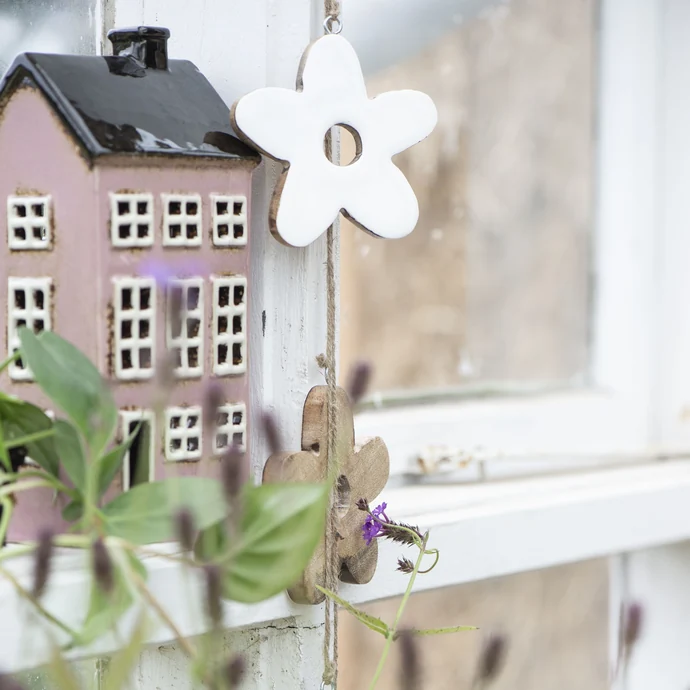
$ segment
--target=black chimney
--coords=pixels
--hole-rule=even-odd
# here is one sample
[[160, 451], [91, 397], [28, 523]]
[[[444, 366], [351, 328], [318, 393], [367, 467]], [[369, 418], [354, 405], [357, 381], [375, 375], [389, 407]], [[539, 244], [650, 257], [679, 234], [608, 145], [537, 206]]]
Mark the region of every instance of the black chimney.
[[114, 29], [108, 33], [108, 38], [112, 42], [114, 55], [129, 56], [133, 57], [144, 66], [154, 69], [168, 70], [167, 41], [170, 36], [170, 31], [166, 28], [141, 26], [136, 28], [120, 29]]

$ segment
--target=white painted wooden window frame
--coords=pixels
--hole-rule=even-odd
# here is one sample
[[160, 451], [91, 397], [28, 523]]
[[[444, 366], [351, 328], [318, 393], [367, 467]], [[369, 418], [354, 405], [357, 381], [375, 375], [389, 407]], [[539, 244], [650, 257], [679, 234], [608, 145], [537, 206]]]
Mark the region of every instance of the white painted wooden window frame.
[[[690, 6], [682, 0], [602, 0], [597, 141], [597, 209], [593, 253], [594, 291], [590, 378], [582, 390], [365, 412], [357, 418], [358, 435], [383, 435], [391, 451], [394, 476], [408, 472], [411, 459], [430, 444], [465, 450], [481, 446], [496, 457], [484, 463], [486, 477], [522, 474], [522, 478], [504, 482], [471, 481], [419, 486], [392, 485], [384, 494], [399, 515], [431, 529], [443, 561], [432, 573], [418, 580], [418, 588], [430, 589], [596, 557], [611, 557], [611, 640], [616, 640], [619, 600], [634, 595], [648, 602], [648, 628], [620, 689], [687, 687], [690, 675], [685, 653], [690, 639], [690, 544], [690, 471], [685, 458], [690, 447], [690, 317], [687, 306], [690, 295], [690, 194], [690, 78]], [[250, 414], [255, 420], [262, 409], [274, 410], [287, 448], [298, 448], [303, 403], [309, 388], [324, 381], [315, 360], [325, 344], [324, 239], [298, 251], [275, 242], [268, 231], [266, 213], [279, 168], [267, 160], [254, 177], [250, 330]], [[246, 92], [265, 85], [291, 87], [302, 52], [321, 27], [319, 0], [254, 0], [244, 3], [207, 0], [204, 13], [189, 13], [187, 0], [104, 0], [99, 8], [104, 30], [116, 25], [161, 24], [172, 29], [171, 54], [193, 60], [229, 104]], [[319, 687], [323, 608], [297, 606], [282, 594], [257, 606], [226, 604], [228, 627], [264, 628], [250, 654], [257, 672], [247, 686], [259, 689], [280, 673], [284, 687]], [[190, 580], [167, 561], [154, 557], [147, 559], [152, 587], [165, 602], [179, 629], [190, 635], [204, 631], [200, 598], [188, 597]], [[50, 650], [48, 641], [33, 636], [31, 647], [21, 646], [24, 604], [6, 583], [0, 582], [4, 614], [0, 630], [0, 666], [10, 670], [43, 662]], [[73, 622], [83, 613], [86, 563], [82, 554], [63, 553], [43, 604]], [[400, 594], [406, 582], [392, 573], [398, 550], [384, 542], [377, 574], [368, 586], [343, 585], [342, 595], [358, 603]], [[163, 655], [154, 647], [141, 658], [136, 687], [145, 688], [178, 677], [183, 655], [168, 647]], [[269, 450], [257, 424], [250, 429], [254, 473], [257, 479]], [[170, 641], [170, 633], [161, 626], [151, 629], [151, 644]], [[19, 576], [29, 577], [31, 563], [20, 561], [12, 565]], [[96, 654], [116, 647], [115, 641], [104, 639], [90, 652]], [[550, 467], [566, 468], [580, 471], [526, 476]], [[133, 611], [122, 624], [123, 639], [136, 617]], [[476, 479], [469, 470], [459, 479]], [[184, 597], [190, 606], [173, 606]]]

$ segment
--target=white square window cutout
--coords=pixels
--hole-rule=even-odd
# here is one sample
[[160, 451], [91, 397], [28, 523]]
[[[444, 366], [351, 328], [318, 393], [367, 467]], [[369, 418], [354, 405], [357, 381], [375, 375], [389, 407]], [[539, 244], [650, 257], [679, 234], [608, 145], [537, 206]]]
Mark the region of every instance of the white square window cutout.
[[203, 430], [202, 419], [202, 410], [200, 406], [193, 406], [189, 407], [175, 407], [167, 408], [165, 414], [165, 456], [167, 461], [177, 462], [182, 461], [196, 461], [201, 459]]
[[166, 329], [167, 347], [173, 354], [175, 365], [175, 375], [181, 378], [189, 378], [200, 377], [203, 373], [204, 298], [203, 292], [204, 282], [202, 278], [172, 279], [167, 290]]
[[113, 247], [120, 248], [136, 248], [152, 246], [154, 241], [154, 218], [153, 195], [148, 193], [110, 193], [111, 217], [111, 242]]
[[236, 247], [247, 246], [247, 198], [243, 196], [214, 195], [210, 196], [213, 219], [213, 245], [224, 247]]
[[152, 378], [154, 374], [156, 311], [156, 287], [154, 278], [117, 277], [113, 279], [114, 287], [114, 365], [116, 378], [122, 380], [143, 380]]
[[234, 445], [243, 453], [246, 449], [246, 405], [243, 403], [229, 403], [219, 407], [217, 415], [214, 437], [214, 454], [219, 455], [227, 451]]
[[212, 277], [213, 295], [213, 371], [216, 376], [239, 375], [246, 373], [247, 368], [246, 357], [246, 342], [247, 281], [244, 276], [234, 275], [220, 277], [216, 276]]
[[202, 244], [202, 205], [200, 195], [162, 194], [162, 200], [164, 217], [163, 222], [163, 245], [174, 247], [196, 247]]
[[[51, 316], [52, 279], [47, 277], [39, 278], [26, 278], [12, 277], [8, 279], [7, 326], [7, 334], [8, 350], [10, 355], [20, 349], [19, 329], [24, 325], [37, 334], [43, 331], [52, 329]], [[9, 367], [10, 378], [14, 380], [33, 380], [33, 375], [20, 358], [13, 362]]]
[[127, 492], [133, 485], [155, 481], [155, 414], [151, 409], [139, 410], [120, 410], [120, 443], [125, 442], [131, 434], [137, 432], [133, 441], [122, 462], [122, 490]]
[[52, 218], [50, 196], [8, 196], [7, 213], [8, 245], [11, 250], [47, 250], [51, 248], [52, 236], [51, 226]]

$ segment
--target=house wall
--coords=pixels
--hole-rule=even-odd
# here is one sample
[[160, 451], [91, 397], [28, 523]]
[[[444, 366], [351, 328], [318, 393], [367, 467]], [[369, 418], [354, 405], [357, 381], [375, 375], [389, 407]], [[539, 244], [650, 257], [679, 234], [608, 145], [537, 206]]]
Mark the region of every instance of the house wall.
[[[246, 248], [218, 248], [212, 244], [212, 227], [211, 194], [242, 195], [246, 197], [250, 214], [251, 171], [242, 164], [176, 160], [157, 158], [133, 165], [132, 158], [103, 163], [95, 170], [99, 192], [98, 219], [100, 278], [98, 300], [98, 313], [101, 318], [113, 311], [114, 287], [111, 279], [115, 276], [145, 276], [152, 265], [169, 267], [178, 277], [200, 277], [204, 279], [204, 337], [203, 350], [204, 372], [202, 378], [178, 380], [172, 388], [164, 388], [156, 378], [145, 381], [112, 381], [119, 409], [135, 407], [153, 409], [164, 401], [164, 406], [202, 405], [210, 384], [214, 381], [222, 385], [225, 402], [248, 402], [248, 375], [216, 377], [212, 373], [213, 357], [212, 290], [210, 275], [240, 274], [248, 277], [250, 236]], [[154, 242], [152, 247], [136, 249], [113, 249], [110, 240], [110, 192], [152, 193], [154, 201]], [[163, 207], [161, 195], [166, 193], [198, 194], [202, 197], [202, 246], [194, 248], [163, 247]], [[220, 460], [210, 456], [212, 438], [209, 425], [203, 439], [203, 459], [195, 462], [165, 462], [163, 457], [164, 419], [160, 414], [156, 420], [155, 443], [157, 453], [155, 478], [178, 475], [195, 475], [216, 476]], [[166, 357], [166, 329], [164, 289], [157, 287], [155, 362], [159, 362]], [[99, 327], [98, 362], [103, 373], [111, 373], [108, 368], [114, 365], [114, 346], [109, 325]], [[245, 318], [245, 332], [249, 323]], [[250, 304], [251, 294], [245, 300]], [[245, 347], [245, 357], [250, 356]], [[245, 443], [250, 438], [246, 432]]]
[[[97, 290], [83, 288], [97, 284], [98, 237], [93, 231], [96, 209], [93, 178], [75, 143], [38, 91], [27, 87], [17, 90], [0, 115], [0, 267], [0, 348], [3, 360], [7, 353], [7, 317], [8, 277], [53, 277], [52, 328], [65, 338], [78, 344], [88, 357], [97, 358], [97, 334], [100, 329]], [[9, 251], [7, 235], [7, 196], [30, 194], [52, 196], [53, 241], [51, 250]], [[9, 532], [10, 540], [24, 538], [35, 534], [37, 527], [46, 520], [60, 528], [60, 505], [54, 505], [52, 491], [35, 490], [18, 494], [16, 508]], [[35, 385], [29, 382], [13, 382], [5, 371], [0, 382], [3, 391], [23, 398], [46, 409], [50, 409], [50, 403]]]

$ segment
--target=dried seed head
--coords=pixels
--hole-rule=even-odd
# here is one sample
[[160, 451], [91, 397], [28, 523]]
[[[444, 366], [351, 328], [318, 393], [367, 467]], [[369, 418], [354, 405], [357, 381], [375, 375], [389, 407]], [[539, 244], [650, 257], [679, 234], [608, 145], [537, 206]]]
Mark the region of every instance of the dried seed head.
[[347, 391], [352, 403], [357, 404], [364, 396], [368, 389], [372, 371], [371, 363], [362, 360], [355, 363], [350, 370], [348, 378]]
[[478, 664], [477, 675], [480, 681], [484, 684], [490, 683], [498, 677], [503, 669], [507, 648], [507, 640], [504, 635], [492, 634], [484, 642]]
[[10, 676], [5, 674], [0, 673], [0, 690], [25, 690], [24, 686], [16, 680]]
[[220, 568], [214, 565], [205, 565], [204, 571], [206, 582], [206, 603], [207, 613], [214, 626], [218, 626], [222, 618], [222, 574]]
[[224, 400], [223, 390], [220, 384], [213, 382], [206, 389], [204, 394], [203, 415], [204, 425], [207, 430], [215, 429], [219, 410]]
[[363, 498], [362, 498], [358, 500], [356, 504], [358, 509], [362, 511], [369, 512], [369, 504], [367, 500]]
[[34, 572], [34, 577], [32, 595], [37, 599], [41, 597], [47, 584], [50, 573], [52, 563], [53, 547], [53, 531], [49, 528], [43, 528], [39, 534], [38, 539], [38, 545], [35, 553]]
[[106, 593], [110, 593], [114, 587], [114, 572], [112, 562], [106, 546], [100, 538], [92, 543], [92, 561], [94, 576], [96, 581], [101, 589]]
[[243, 656], [237, 655], [227, 663], [224, 670], [225, 680], [228, 687], [233, 689], [238, 688], [244, 677], [246, 666]]
[[248, 479], [249, 474], [246, 455], [240, 451], [239, 447], [233, 444], [220, 461], [221, 479], [226, 499], [230, 504], [235, 499]]
[[644, 611], [642, 605], [636, 602], [633, 602], [622, 608], [622, 637], [623, 651], [625, 655], [629, 656], [640, 638], [643, 630], [644, 616]]
[[[382, 526], [381, 527], [380, 533], [386, 538], [391, 540], [391, 541], [408, 545], [413, 545], [416, 543], [414, 535], [410, 533], [409, 529], [418, 534], [419, 532], [419, 528], [405, 523], [397, 523], [392, 521]], [[407, 528], [405, 529], [400, 529], [400, 527]]]
[[421, 687], [421, 677], [420, 658], [418, 642], [411, 631], [403, 630], [398, 634], [397, 639], [400, 646], [400, 656], [401, 660], [400, 671], [400, 688], [403, 690], [419, 690]]
[[261, 419], [263, 431], [266, 437], [269, 448], [271, 454], [276, 454], [282, 450], [282, 446], [277, 423], [274, 415], [269, 412], [264, 412]]
[[175, 523], [177, 538], [182, 547], [186, 551], [192, 551], [194, 548], [196, 533], [193, 514], [188, 508], [181, 508], [177, 513], [175, 517]]
[[411, 574], [414, 570], [414, 565], [412, 561], [404, 557], [400, 557], [398, 560], [398, 565], [397, 570], [407, 574]]

